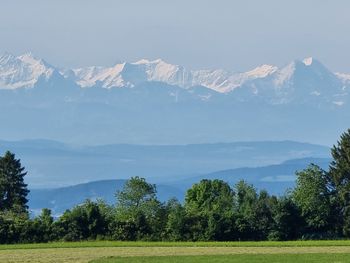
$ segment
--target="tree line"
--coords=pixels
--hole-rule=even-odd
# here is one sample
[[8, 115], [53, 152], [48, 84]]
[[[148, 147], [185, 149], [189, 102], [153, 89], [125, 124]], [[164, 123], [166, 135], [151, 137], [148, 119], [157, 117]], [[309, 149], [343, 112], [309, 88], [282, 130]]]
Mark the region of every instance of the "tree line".
[[312, 239], [337, 239], [350, 237], [350, 129], [342, 134], [337, 144], [331, 150], [333, 159], [327, 172], [316, 165], [311, 164], [305, 169], [296, 173], [296, 186], [281, 196], [270, 195], [265, 189], [258, 191], [254, 186], [242, 180], [233, 186], [221, 180], [203, 180], [195, 184], [187, 192], [183, 203], [173, 199], [161, 203], [157, 198], [156, 186], [139, 177], [133, 177], [126, 182], [122, 190], [116, 193], [116, 204], [110, 205], [101, 200], [95, 201], [89, 200], [66, 211], [58, 218], [54, 219], [49, 209], [43, 209], [41, 214], [34, 218], [30, 218], [27, 205], [27, 186], [24, 182], [25, 171], [20, 162], [13, 153], [7, 152], [0, 159], [0, 243], [67, 241], [96, 240], [96, 239], [113, 240], [182, 241], [281, 240]]

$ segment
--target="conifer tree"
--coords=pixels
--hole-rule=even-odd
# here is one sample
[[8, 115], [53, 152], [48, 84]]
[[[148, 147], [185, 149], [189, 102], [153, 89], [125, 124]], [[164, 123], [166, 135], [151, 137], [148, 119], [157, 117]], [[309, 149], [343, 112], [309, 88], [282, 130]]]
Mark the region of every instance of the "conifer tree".
[[343, 225], [343, 235], [350, 237], [350, 129], [342, 134], [336, 146], [333, 146], [331, 153], [332, 153], [333, 160], [330, 166], [329, 174], [335, 189], [340, 214], [340, 218], [342, 218], [343, 222], [339, 222]]
[[20, 160], [15, 158], [15, 154], [7, 151], [4, 156], [0, 158], [0, 211], [26, 212], [28, 208], [27, 203], [28, 202], [27, 197], [29, 191], [27, 188], [27, 184], [24, 183], [24, 176], [28, 173], [24, 172], [25, 168], [21, 166]]

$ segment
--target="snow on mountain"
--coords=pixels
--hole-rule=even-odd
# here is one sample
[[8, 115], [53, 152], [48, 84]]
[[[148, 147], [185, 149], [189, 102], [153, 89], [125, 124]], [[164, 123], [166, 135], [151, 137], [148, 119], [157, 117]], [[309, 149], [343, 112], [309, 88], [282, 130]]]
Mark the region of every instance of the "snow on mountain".
[[310, 56], [301, 61], [297, 60], [281, 68], [270, 65], [263, 65], [247, 72], [238, 73], [220, 69], [214, 70], [189, 70], [181, 66], [167, 63], [159, 59], [150, 61], [145, 59], [132, 63], [128, 63], [118, 64], [112, 67], [92, 67], [77, 69], [73, 70], [77, 78], [77, 83], [83, 87], [100, 86], [105, 88], [122, 87], [132, 87], [143, 82], [155, 81], [177, 86], [186, 89], [196, 86], [202, 86], [220, 93], [226, 93], [231, 92], [237, 89], [245, 89], [244, 92], [248, 96], [266, 95], [271, 98], [270, 102], [279, 104], [302, 97], [306, 94], [311, 97], [318, 96], [332, 100], [329, 96], [338, 96], [342, 93], [341, 89], [344, 85], [344, 75], [338, 75], [331, 72], [318, 61]]
[[350, 74], [339, 73], [335, 73], [336, 76], [345, 83], [346, 83], [350, 82]]
[[27, 53], [16, 57], [8, 53], [6, 53], [0, 57], [0, 88], [3, 89], [29, 88], [32, 87], [41, 79], [47, 80], [51, 77], [55, 70], [55, 68], [50, 65], [43, 60], [35, 57], [30, 53]]
[[[77, 76], [78, 82], [82, 87], [90, 87], [101, 83], [103, 88], [124, 87], [131, 87], [141, 82], [152, 81], [163, 82], [171, 85], [175, 85], [184, 88], [188, 88], [196, 86], [203, 86], [221, 93], [228, 92], [240, 86], [246, 81], [250, 79], [264, 78], [277, 70], [276, 66], [264, 65], [246, 73], [235, 73], [223, 70], [189, 70], [181, 66], [167, 63], [159, 59], [151, 61], [144, 59], [133, 63], [116, 64], [114, 67], [91, 67], [75, 69], [73, 70]], [[134, 73], [134, 77], [130, 78], [131, 73]]]
[[170, 64], [160, 59], [152, 60], [143, 59], [133, 63], [122, 63], [109, 67], [94, 66], [82, 68], [63, 70], [59, 72], [56, 68], [29, 53], [16, 57], [7, 53], [0, 57], [0, 89], [32, 88], [41, 80], [48, 81], [53, 75], [73, 81], [81, 87], [123, 88], [121, 87], [132, 88], [146, 82], [158, 82], [176, 86], [195, 93], [191, 87], [203, 87], [218, 93], [231, 93], [243, 101], [258, 97], [273, 104], [281, 104], [293, 101], [305, 102], [312, 100], [324, 101], [340, 107], [348, 101], [348, 92], [350, 85], [350, 74], [333, 73], [317, 60], [311, 57], [294, 61], [281, 68], [271, 65], [262, 65], [246, 72], [239, 73], [222, 69], [210, 70], [191, 70], [179, 65]]
[[111, 85], [117, 87], [121, 87], [125, 85], [120, 75], [119, 75], [123, 68], [124, 64], [118, 64], [112, 68], [108, 68], [93, 66], [86, 68], [74, 69], [73, 71], [76, 77], [77, 83], [82, 87], [90, 87], [95, 85], [99, 82], [103, 83], [103, 87], [107, 87]]
[[304, 59], [303, 58], [303, 63], [307, 66], [308, 66], [312, 65], [313, 61], [313, 57], [308, 57]]
[[[317, 60], [310, 57], [303, 60], [296, 60], [279, 69], [274, 69], [271, 74], [263, 79], [263, 81], [256, 81], [249, 84], [254, 86], [256, 90], [260, 95], [273, 97], [271, 103], [278, 104], [293, 101], [305, 102], [312, 100], [315, 96], [319, 100], [330, 102], [336, 101], [338, 97], [344, 95], [344, 85], [342, 80], [337, 75], [333, 73]], [[340, 103], [333, 103], [337, 105], [343, 105]]]

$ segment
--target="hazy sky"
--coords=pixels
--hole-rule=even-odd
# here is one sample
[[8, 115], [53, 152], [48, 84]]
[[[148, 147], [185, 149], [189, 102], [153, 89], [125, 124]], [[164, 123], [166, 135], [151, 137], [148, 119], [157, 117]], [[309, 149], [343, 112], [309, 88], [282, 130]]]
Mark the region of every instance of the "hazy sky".
[[0, 53], [7, 51], [16, 54], [31, 51], [55, 65], [66, 67], [72, 67], [90, 65], [109, 65], [122, 61], [133, 61], [143, 58], [161, 58], [169, 62], [183, 65], [190, 68], [224, 68], [236, 71], [243, 71], [264, 63], [283, 65], [296, 58], [315, 56], [334, 71], [350, 72], [350, 0], [243, 0], [239, 1], [229, 0], [168, 0], [58, 0], [54, 1], [42, 0], [0, 0]]

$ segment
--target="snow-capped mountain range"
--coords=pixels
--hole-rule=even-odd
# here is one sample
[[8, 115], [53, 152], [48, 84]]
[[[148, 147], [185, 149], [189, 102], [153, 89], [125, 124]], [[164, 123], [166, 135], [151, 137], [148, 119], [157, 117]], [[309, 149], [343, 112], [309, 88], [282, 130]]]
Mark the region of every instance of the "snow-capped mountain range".
[[[34, 88], [39, 82], [49, 82], [54, 76], [69, 82], [73, 82], [82, 88], [99, 87], [110, 89], [123, 87], [130, 88], [150, 82], [158, 82], [188, 90], [194, 87], [203, 87], [215, 92], [226, 94], [231, 93], [240, 100], [246, 100], [250, 97], [263, 97], [273, 104], [280, 104], [292, 101], [302, 101], [317, 100], [324, 101], [337, 106], [341, 106], [347, 102], [350, 85], [350, 74], [338, 73], [333, 73], [317, 60], [311, 57], [303, 60], [296, 60], [281, 68], [271, 65], [263, 65], [247, 72], [238, 73], [220, 69], [214, 70], [190, 70], [178, 65], [169, 64], [160, 59], [150, 61], [145, 59], [132, 63], [123, 63], [108, 67], [95, 66], [73, 69], [60, 69], [28, 53], [18, 56], [6, 53], [0, 57], [0, 89]], [[211, 93], [202, 98], [209, 99]]]
[[221, 93], [229, 92], [245, 83], [246, 81], [259, 78], [264, 78], [278, 70], [275, 66], [264, 65], [246, 73], [236, 73], [225, 71], [220, 69], [216, 70], [188, 70], [181, 66], [167, 63], [160, 59], [151, 61], [143, 59], [134, 63], [127, 63], [117, 64], [112, 67], [93, 67], [73, 69], [78, 84], [83, 87], [95, 86], [99, 81], [104, 88], [123, 87], [132, 87], [140, 82], [153, 81], [163, 82], [171, 85], [175, 85], [184, 88], [188, 88], [196, 86], [202, 86]]
[[92, 67], [73, 69], [64, 69], [53, 66], [29, 53], [17, 56], [6, 53], [0, 57], [0, 139], [13, 140], [45, 138], [71, 143], [86, 144], [134, 143], [139, 144], [177, 144], [263, 140], [291, 140], [327, 144], [333, 143], [345, 129], [349, 128], [350, 110], [350, 75], [332, 72], [320, 62], [312, 58], [294, 61], [283, 67], [263, 65], [247, 72], [237, 73], [224, 70], [190, 70], [181, 66], [169, 64], [161, 60], [142, 60], [132, 63], [123, 63], [110, 67]]

